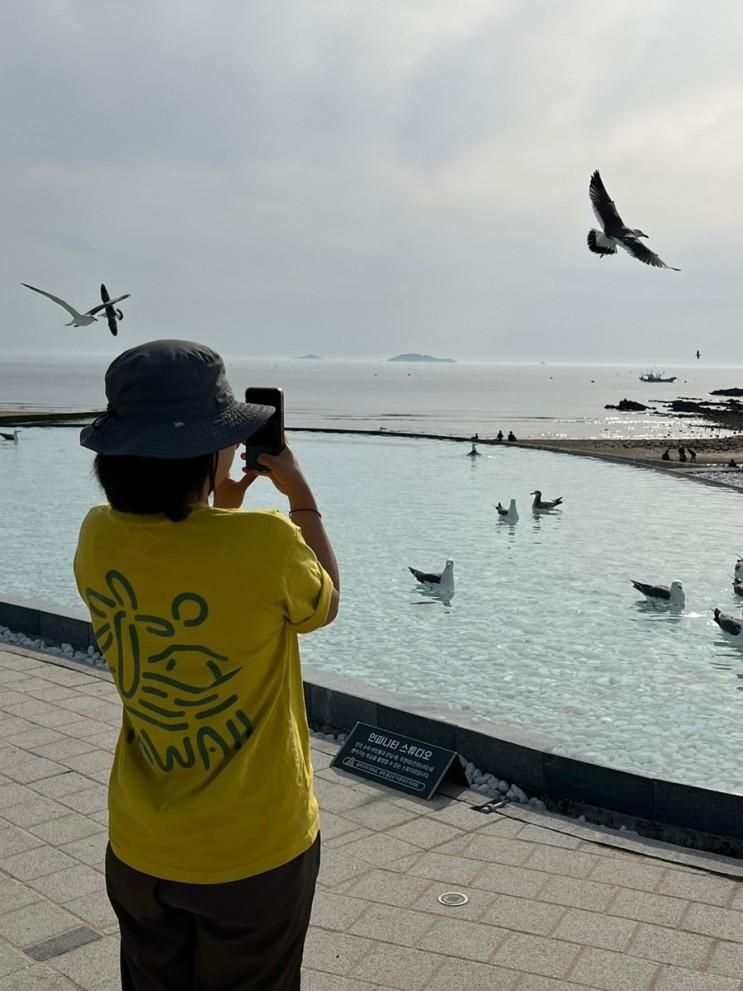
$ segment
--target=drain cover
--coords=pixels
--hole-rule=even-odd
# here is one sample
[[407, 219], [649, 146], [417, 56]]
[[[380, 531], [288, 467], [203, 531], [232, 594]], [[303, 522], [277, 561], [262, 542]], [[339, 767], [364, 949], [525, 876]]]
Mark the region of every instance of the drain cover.
[[462, 893], [452, 891], [442, 893], [438, 898], [439, 903], [448, 906], [460, 906], [466, 904], [469, 900], [468, 896]]

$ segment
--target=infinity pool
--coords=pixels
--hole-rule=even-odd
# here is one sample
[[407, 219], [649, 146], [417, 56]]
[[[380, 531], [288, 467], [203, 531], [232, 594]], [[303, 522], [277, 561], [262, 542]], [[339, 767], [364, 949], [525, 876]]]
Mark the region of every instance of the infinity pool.
[[[343, 570], [342, 614], [334, 625], [302, 640], [305, 667], [330, 670], [468, 714], [544, 732], [556, 740], [559, 752], [649, 774], [743, 793], [743, 652], [712, 623], [712, 607], [741, 615], [731, 584], [734, 561], [743, 544], [737, 535], [743, 496], [648, 470], [531, 450], [482, 447], [483, 457], [467, 458], [467, 445], [442, 442], [295, 434], [292, 442], [315, 488]], [[90, 472], [92, 456], [78, 446], [77, 429], [25, 429], [20, 444], [0, 446], [0, 596], [37, 597], [79, 607], [70, 567], [78, 525], [88, 506], [102, 499]], [[629, 579], [666, 583], [678, 578], [686, 586], [686, 610], [671, 612], [638, 601]], [[407, 567], [439, 571], [448, 557], [455, 561], [455, 593], [449, 604], [420, 592]], [[536, 487], [548, 498], [564, 495], [563, 510], [534, 517], [528, 493]], [[251, 506], [286, 506], [262, 479], [248, 493]], [[514, 527], [499, 522], [493, 504], [516, 497], [521, 518]]]

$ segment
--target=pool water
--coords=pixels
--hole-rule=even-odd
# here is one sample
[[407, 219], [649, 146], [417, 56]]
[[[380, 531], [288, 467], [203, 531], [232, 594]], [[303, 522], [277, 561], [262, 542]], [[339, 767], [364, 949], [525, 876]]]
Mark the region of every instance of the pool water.
[[[441, 441], [296, 435], [292, 442], [315, 489], [342, 568], [342, 614], [333, 626], [302, 639], [304, 667], [330, 670], [442, 706], [548, 734], [556, 741], [556, 751], [647, 774], [743, 793], [743, 651], [712, 622], [712, 608], [741, 615], [731, 584], [735, 559], [743, 544], [737, 535], [743, 495], [656, 472], [595, 460], [515, 448], [483, 448], [480, 458], [466, 457], [468, 446]], [[91, 473], [92, 455], [78, 446], [77, 429], [25, 429], [21, 444], [0, 446], [0, 595], [41, 598], [79, 608], [70, 565], [79, 523], [89, 505], [102, 499]], [[631, 579], [668, 584], [681, 579], [686, 591], [686, 609], [678, 612], [649, 605], [631, 588]], [[449, 603], [421, 591], [407, 567], [439, 572], [448, 557], [455, 561], [455, 592]], [[248, 493], [248, 506], [287, 506], [268, 481], [259, 480]], [[564, 496], [562, 509], [534, 517], [528, 492], [539, 487], [547, 499]], [[499, 522], [494, 503], [516, 498], [521, 519], [513, 526]]]

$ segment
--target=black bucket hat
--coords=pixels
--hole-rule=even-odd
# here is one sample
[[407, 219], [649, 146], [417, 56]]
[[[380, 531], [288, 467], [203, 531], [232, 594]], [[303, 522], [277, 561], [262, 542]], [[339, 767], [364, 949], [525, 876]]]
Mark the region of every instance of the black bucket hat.
[[80, 444], [100, 454], [135, 456], [168, 459], [182, 459], [212, 453], [245, 440], [265, 424], [275, 411], [273, 407], [237, 402], [226, 379], [223, 360], [218, 354], [202, 344], [179, 340], [156, 340], [125, 351], [114, 360], [106, 372], [105, 383], [108, 407], [106, 412], [81, 431]]

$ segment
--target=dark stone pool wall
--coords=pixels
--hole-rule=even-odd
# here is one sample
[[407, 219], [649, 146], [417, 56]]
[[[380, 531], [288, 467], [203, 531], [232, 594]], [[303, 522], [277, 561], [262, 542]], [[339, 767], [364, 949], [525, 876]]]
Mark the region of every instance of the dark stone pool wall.
[[[304, 684], [307, 713], [312, 728], [348, 732], [358, 720], [453, 750], [480, 769], [520, 786], [528, 795], [540, 798], [553, 810], [616, 826], [626, 825], [642, 834], [697, 848], [743, 858], [743, 795], [723, 793], [677, 782], [657, 779], [553, 753], [557, 741], [537, 733], [443, 709], [378, 689], [365, 683], [326, 672], [312, 671]], [[91, 626], [81, 610], [67, 610], [51, 603], [6, 598], [0, 602], [0, 625], [52, 644], [68, 643], [81, 652], [97, 646]]]

